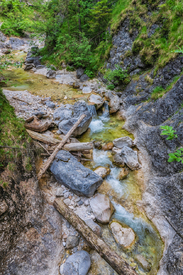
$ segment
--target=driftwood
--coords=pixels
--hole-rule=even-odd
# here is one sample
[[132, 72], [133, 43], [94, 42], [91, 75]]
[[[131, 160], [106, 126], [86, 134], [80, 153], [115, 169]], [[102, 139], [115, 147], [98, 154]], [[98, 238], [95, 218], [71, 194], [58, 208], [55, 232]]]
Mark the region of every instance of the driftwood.
[[[89, 150], [93, 149], [93, 143], [89, 142], [85, 142], [87, 143], [74, 143], [66, 144], [63, 149], [69, 151], [84, 151], [85, 154], [90, 153]], [[34, 139], [42, 142], [48, 144], [53, 144], [55, 145], [61, 142], [61, 140], [51, 137], [47, 135], [38, 133], [30, 130], [27, 130], [28, 134]]]
[[51, 156], [48, 159], [44, 165], [40, 170], [39, 174], [38, 175], [38, 179], [39, 181], [42, 176], [46, 171], [50, 165], [51, 163], [54, 159], [59, 150], [63, 147], [69, 138], [81, 122], [86, 116], [84, 113], [68, 132], [64, 138], [60, 143], [55, 149]]
[[36, 132], [29, 130], [27, 130], [28, 134], [34, 139], [42, 142], [48, 144], [56, 144], [60, 142], [62, 141], [58, 139], [56, 139], [54, 138], [44, 134], [40, 134]]
[[80, 151], [89, 150], [93, 149], [93, 143], [85, 142], [87, 143], [73, 143], [67, 144], [64, 146], [64, 150], [71, 151]]
[[95, 249], [100, 255], [117, 273], [121, 275], [137, 275], [137, 274], [131, 266], [121, 257], [114, 251], [99, 237], [87, 226], [85, 222], [76, 215], [70, 208], [65, 205], [62, 199], [55, 199], [53, 205], [62, 216], [79, 232], [93, 249]]
[[25, 123], [25, 128], [31, 130], [32, 130], [36, 132], [40, 132], [40, 133], [45, 131], [49, 128], [54, 126], [54, 125], [52, 121], [47, 121], [43, 123], [40, 123], [40, 120], [36, 117], [34, 117], [34, 120], [30, 123]]
[[24, 102], [25, 103], [29, 105], [31, 104], [26, 101], [13, 96], [12, 98], [18, 101]]

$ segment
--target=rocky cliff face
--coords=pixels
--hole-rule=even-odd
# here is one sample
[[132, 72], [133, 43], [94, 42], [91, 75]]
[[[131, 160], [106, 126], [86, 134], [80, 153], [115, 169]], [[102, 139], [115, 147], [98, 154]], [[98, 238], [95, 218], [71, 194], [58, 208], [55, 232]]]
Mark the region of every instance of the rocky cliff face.
[[62, 225], [60, 215], [53, 209], [55, 208], [46, 202], [40, 190], [36, 177], [33, 151], [29, 151], [27, 155], [31, 158], [31, 162], [33, 166], [32, 172], [27, 172], [23, 164], [23, 159], [17, 163], [18, 167], [15, 171], [11, 172], [6, 169], [1, 176], [8, 184], [6, 188], [0, 187], [0, 238], [1, 242], [0, 253], [0, 274], [6, 275], [15, 274], [45, 274], [58, 274], [58, 264], [61, 258], [63, 246], [61, 240]]
[[[183, 211], [182, 207], [183, 203], [183, 172], [182, 174], [183, 164], [176, 162], [168, 163], [168, 153], [173, 152], [182, 144], [183, 134], [183, 78], [182, 74], [183, 64], [183, 56], [181, 55], [170, 61], [164, 68], [160, 69], [156, 72], [154, 68], [146, 67], [138, 56], [132, 55], [127, 57], [128, 52], [132, 50], [132, 45], [137, 33], [130, 34], [130, 28], [129, 21], [125, 20], [121, 25], [118, 32], [113, 38], [113, 47], [110, 53], [110, 57], [107, 64], [107, 68], [114, 69], [116, 64], [119, 64], [123, 69], [127, 69], [131, 76], [136, 75], [126, 87], [123, 91], [117, 92], [121, 99], [121, 112], [126, 120], [125, 128], [133, 133], [136, 136], [135, 143], [142, 153], [141, 160], [145, 176], [146, 189], [143, 196], [144, 207], [148, 216], [154, 223], [158, 229], [165, 243], [165, 250], [158, 275], [173, 274], [183, 274], [183, 263], [182, 259], [183, 255], [183, 234], [182, 230], [183, 224]], [[166, 137], [160, 135], [161, 131], [159, 126], [166, 125], [172, 126], [177, 132], [179, 138], [167, 142]], [[157, 86], [161, 86], [165, 91], [162, 95], [153, 100], [152, 93]]]

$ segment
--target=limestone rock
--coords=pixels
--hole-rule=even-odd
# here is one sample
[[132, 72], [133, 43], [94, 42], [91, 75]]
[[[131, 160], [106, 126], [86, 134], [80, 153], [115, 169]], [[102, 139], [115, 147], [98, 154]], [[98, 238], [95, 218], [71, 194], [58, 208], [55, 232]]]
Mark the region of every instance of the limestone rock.
[[124, 161], [128, 167], [132, 170], [136, 170], [141, 168], [141, 167], [138, 161], [138, 157], [137, 152], [126, 146], [124, 146], [122, 150], [120, 155], [124, 160]]
[[89, 80], [89, 77], [85, 74], [83, 74], [80, 78], [81, 83], [82, 82], [86, 82], [85, 81]]
[[150, 271], [151, 267], [150, 265], [145, 258], [141, 255], [136, 255], [135, 258], [139, 263], [145, 271]]
[[6, 200], [4, 200], [0, 202], [0, 216], [4, 214], [8, 209], [8, 206], [6, 202], [4, 201]]
[[59, 125], [59, 129], [63, 134], [67, 134], [67, 133], [77, 121], [82, 114], [85, 114], [86, 116], [81, 122], [75, 131], [74, 130], [73, 136], [78, 136], [85, 132], [87, 130], [90, 123], [92, 119], [92, 117], [89, 111], [88, 110], [87, 104], [83, 101], [79, 101], [72, 105], [67, 104], [65, 105], [61, 105], [61, 107], [57, 109], [56, 110], [53, 115], [53, 117], [55, 121], [55, 123]]
[[122, 247], [127, 248], [133, 245], [135, 241], [135, 235], [134, 231], [130, 228], [126, 228], [122, 227], [119, 223], [115, 222], [112, 222], [110, 226], [112, 233], [116, 242], [122, 246]]
[[45, 102], [46, 106], [50, 108], [55, 108], [55, 103], [53, 103], [53, 102], [48, 100], [48, 101]]
[[93, 92], [91, 91], [93, 90], [89, 87], [83, 87], [82, 92], [85, 94]]
[[78, 68], [76, 71], [76, 77], [79, 79], [84, 73], [84, 69], [82, 68]]
[[64, 196], [63, 191], [64, 191], [63, 188], [59, 187], [61, 188], [57, 188], [56, 193], [56, 197], [63, 197]]
[[104, 101], [101, 96], [93, 94], [92, 94], [89, 99], [89, 102], [95, 105], [95, 106], [97, 110], [101, 107], [102, 107], [102, 106], [104, 103]]
[[79, 243], [79, 237], [78, 236], [70, 235], [69, 235], [66, 241], [66, 248], [69, 249], [76, 247]]
[[54, 70], [50, 70], [46, 73], [46, 77], [50, 79], [54, 79], [56, 76], [56, 71]]
[[97, 188], [101, 185], [103, 181], [101, 177], [100, 177], [95, 173], [91, 170], [85, 167], [71, 154], [67, 151], [61, 150], [57, 154], [55, 159], [52, 164], [50, 169], [57, 181], [64, 185], [68, 188], [72, 190], [75, 194], [79, 195], [83, 195], [89, 197], [93, 196]]
[[127, 137], [122, 137], [114, 140], [113, 142], [114, 146], [121, 149], [125, 146], [132, 147], [134, 145], [133, 141], [130, 137], [126, 136]]
[[110, 106], [110, 111], [111, 115], [113, 113], [115, 113], [119, 110], [120, 106], [120, 100], [118, 96], [114, 94], [110, 97], [109, 108]]
[[103, 194], [99, 194], [99, 192], [95, 197], [91, 199], [90, 204], [91, 207], [98, 222], [105, 224], [109, 222], [114, 210], [112, 205], [110, 201], [108, 196]]
[[128, 169], [124, 168], [123, 167], [120, 171], [119, 176], [118, 174], [118, 179], [121, 180], [125, 179], [128, 175], [129, 173]]
[[95, 170], [93, 171], [102, 178], [106, 178], [105, 177], [110, 174], [110, 169], [108, 168], [103, 167], [99, 167]]
[[61, 275], [76, 275], [74, 274], [81, 275], [86, 275], [91, 265], [90, 255], [86, 252], [86, 251], [82, 250], [75, 253], [68, 257], [65, 263], [61, 265], [60, 270]]
[[122, 158], [120, 154], [116, 153], [118, 154], [115, 154], [113, 158], [113, 162], [116, 166], [120, 167], [124, 167], [125, 163], [124, 162], [124, 158]]

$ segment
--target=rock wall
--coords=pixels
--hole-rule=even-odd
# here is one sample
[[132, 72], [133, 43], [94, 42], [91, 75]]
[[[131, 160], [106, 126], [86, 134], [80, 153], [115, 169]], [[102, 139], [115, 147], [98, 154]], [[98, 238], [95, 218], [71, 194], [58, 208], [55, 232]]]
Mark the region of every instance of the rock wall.
[[1, 243], [0, 250], [0, 275], [10, 275], [15, 274], [19, 275], [28, 274], [33, 275], [37, 274], [44, 275], [59, 274], [59, 263], [61, 259], [63, 247], [61, 240], [62, 230], [62, 223], [60, 215], [55, 210], [53, 206], [47, 203], [41, 191], [36, 177], [33, 151], [28, 153], [33, 167], [32, 172], [27, 172], [24, 167], [23, 162], [24, 157], [18, 164], [18, 169], [10, 173], [7, 169], [1, 175], [8, 184], [9, 185], [5, 188], [0, 187], [0, 239]]
[[[118, 32], [113, 38], [113, 47], [110, 53], [110, 57], [107, 63], [107, 68], [114, 69], [117, 63], [124, 69], [128, 69], [130, 76], [139, 73], [141, 74], [128, 84], [125, 89], [117, 93], [120, 98], [121, 106], [121, 113], [126, 120], [124, 127], [135, 135], [135, 142], [141, 153], [141, 162], [145, 177], [145, 191], [143, 195], [143, 202], [147, 215], [154, 223], [158, 229], [165, 244], [165, 248], [158, 275], [162, 275], [183, 274], [183, 230], [183, 211], [182, 207], [183, 203], [183, 164], [176, 162], [168, 163], [168, 153], [173, 152], [182, 145], [183, 133], [183, 78], [182, 74], [183, 64], [183, 56], [179, 55], [175, 59], [170, 61], [165, 67], [156, 72], [154, 68], [148, 69], [148, 74], [138, 56], [125, 57], [128, 51], [132, 49], [132, 44], [138, 33], [130, 35], [128, 22], [126, 19], [122, 24]], [[169, 141], [166, 140], [166, 136], [161, 136], [160, 125], [167, 125], [172, 126], [177, 132], [179, 138]], [[152, 100], [151, 96], [153, 89], [158, 86], [160, 86], [165, 89], [169, 86], [170, 87], [164, 95], [156, 100]], [[175, 77], [180, 78], [175, 82]], [[147, 75], [151, 81], [148, 81]]]

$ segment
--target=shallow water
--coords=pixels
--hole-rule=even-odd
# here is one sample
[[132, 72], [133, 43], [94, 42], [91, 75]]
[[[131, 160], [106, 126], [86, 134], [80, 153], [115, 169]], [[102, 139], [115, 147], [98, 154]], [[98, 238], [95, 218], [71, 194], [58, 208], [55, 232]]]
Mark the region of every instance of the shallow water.
[[[95, 169], [100, 166], [109, 168], [112, 170], [98, 190], [101, 193], [107, 194], [110, 198], [115, 209], [115, 211], [112, 220], [116, 220], [122, 224], [122, 226], [128, 226], [132, 228], [136, 235], [136, 243], [129, 249], [124, 250], [116, 244], [110, 231], [108, 225], [100, 225], [102, 228], [102, 236], [106, 242], [112, 248], [119, 254], [126, 258], [126, 259], [131, 265], [136, 267], [137, 273], [142, 275], [144, 274], [155, 275], [157, 272], [159, 264], [163, 251], [163, 243], [157, 230], [153, 224], [148, 220], [142, 207], [138, 207], [141, 201], [141, 185], [142, 187], [141, 178], [141, 171], [131, 171], [125, 180], [118, 180], [118, 176], [120, 172], [120, 168], [114, 166], [112, 162], [112, 152], [94, 149], [93, 152], [93, 161], [87, 165], [91, 169]], [[105, 120], [102, 116], [95, 116], [90, 125], [90, 129], [80, 137], [80, 141], [99, 140], [103, 142], [113, 141], [116, 138], [129, 135], [132, 139], [133, 137], [130, 133], [122, 129], [124, 122], [120, 120], [115, 116], [105, 116]], [[136, 255], [141, 254], [148, 262], [151, 266], [150, 272], [145, 272], [138, 262], [134, 260]]]

